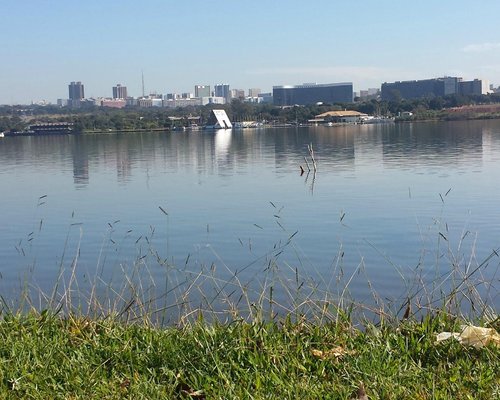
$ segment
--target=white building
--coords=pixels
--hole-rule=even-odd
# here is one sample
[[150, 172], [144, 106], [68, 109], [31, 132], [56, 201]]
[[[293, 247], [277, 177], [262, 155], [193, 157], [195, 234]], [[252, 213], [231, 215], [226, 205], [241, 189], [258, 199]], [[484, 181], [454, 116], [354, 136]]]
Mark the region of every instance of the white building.
[[163, 102], [163, 107], [170, 108], [184, 107], [191, 106], [198, 106], [202, 105], [202, 99], [198, 98], [176, 98], [174, 99], [164, 99]]
[[348, 123], [359, 123], [363, 121], [363, 119], [367, 117], [367, 114], [361, 113], [356, 111], [348, 110], [342, 111], [330, 111], [316, 116], [315, 119], [316, 122], [325, 122]]
[[209, 119], [209, 121], [206, 127], [208, 129], [230, 129], [232, 128], [232, 124], [227, 115], [225, 110], [221, 109], [214, 109], [213, 111], [212, 109]]
[[221, 105], [226, 103], [226, 99], [222, 97], [217, 97], [214, 96], [210, 97], [203, 97], [201, 98], [202, 102], [202, 105], [213, 104], [221, 104]]

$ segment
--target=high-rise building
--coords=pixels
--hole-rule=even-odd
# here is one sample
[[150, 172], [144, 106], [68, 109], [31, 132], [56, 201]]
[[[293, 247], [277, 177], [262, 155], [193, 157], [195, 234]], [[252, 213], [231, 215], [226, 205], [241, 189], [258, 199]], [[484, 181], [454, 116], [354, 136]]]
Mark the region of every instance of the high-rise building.
[[441, 97], [458, 93], [460, 84], [462, 82], [462, 78], [456, 77], [445, 77], [441, 78], [435, 78], [422, 80], [404, 81], [399, 81], [391, 83], [383, 83], [381, 89], [382, 100], [393, 101], [398, 101], [402, 99], [409, 99], [426, 98]]
[[69, 89], [69, 99], [77, 101], [82, 99], [85, 98], [84, 91], [84, 85], [80, 82], [71, 82], [68, 87]]
[[260, 93], [258, 96], [258, 102], [261, 103], [266, 103], [270, 104], [273, 103], [273, 93], [271, 92], [267, 92], [269, 93]]
[[209, 97], [211, 96], [210, 87], [209, 85], [196, 85], [195, 88], [195, 97], [199, 98], [202, 97]]
[[228, 84], [216, 84], [214, 87], [214, 93], [215, 97], [221, 97], [225, 99], [226, 103], [229, 103], [231, 100], [231, 95], [230, 88]]
[[258, 97], [261, 92], [261, 89], [259, 88], [250, 88], [248, 91], [248, 97]]
[[321, 102], [324, 103], [353, 103], [353, 86], [351, 82], [347, 83], [325, 84], [310, 83], [296, 86], [273, 86], [273, 101], [275, 105], [281, 106], [304, 105], [308, 105]]
[[489, 88], [489, 82], [484, 80], [479, 79], [475, 79], [472, 81], [465, 81], [459, 82], [459, 93], [463, 95], [484, 95], [490, 93], [491, 91]]
[[244, 100], [245, 96], [245, 93], [244, 89], [231, 89], [230, 91], [232, 100], [233, 99], [237, 99]]
[[120, 84], [118, 84], [112, 88], [113, 94], [113, 98], [116, 99], [126, 99], [127, 97], [127, 87]]

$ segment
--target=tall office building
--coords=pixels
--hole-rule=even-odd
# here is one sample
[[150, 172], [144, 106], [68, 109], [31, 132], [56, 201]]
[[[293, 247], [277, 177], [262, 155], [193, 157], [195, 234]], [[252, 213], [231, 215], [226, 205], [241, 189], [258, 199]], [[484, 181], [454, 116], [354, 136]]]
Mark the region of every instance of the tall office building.
[[261, 89], [259, 88], [250, 88], [248, 91], [248, 97], [258, 97], [261, 92]]
[[216, 84], [214, 87], [214, 91], [215, 97], [221, 97], [225, 99], [226, 103], [229, 103], [231, 100], [231, 95], [230, 88], [228, 84]]
[[127, 97], [127, 87], [120, 84], [118, 84], [112, 88], [113, 94], [113, 98], [116, 99], [126, 99]]
[[71, 82], [68, 87], [69, 89], [69, 99], [77, 101], [82, 99], [85, 98], [84, 91], [84, 85], [80, 82]]
[[293, 86], [273, 86], [273, 101], [276, 106], [308, 105], [320, 102], [327, 103], [353, 103], [353, 86], [351, 82], [346, 83], [324, 84], [317, 84], [313, 83]]
[[442, 77], [422, 80], [404, 81], [399, 81], [391, 83], [383, 83], [381, 87], [381, 94], [382, 100], [391, 101], [398, 101], [402, 99], [410, 99], [425, 98], [442, 97], [447, 95], [451, 95], [459, 93], [462, 78], [458, 77]]
[[195, 88], [195, 96], [196, 98], [207, 97], [211, 97], [210, 86], [208, 85], [196, 85]]
[[245, 93], [244, 89], [231, 89], [230, 91], [232, 100], [233, 98], [243, 100], [245, 97]]
[[489, 82], [485, 80], [477, 79], [472, 80], [474, 81], [465, 81], [459, 82], [459, 93], [463, 95], [485, 95], [490, 93]]

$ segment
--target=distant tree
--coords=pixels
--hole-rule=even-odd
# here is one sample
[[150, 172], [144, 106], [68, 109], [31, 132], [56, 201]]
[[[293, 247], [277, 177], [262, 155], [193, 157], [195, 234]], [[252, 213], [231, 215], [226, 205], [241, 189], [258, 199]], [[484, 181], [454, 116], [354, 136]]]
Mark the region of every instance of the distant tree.
[[445, 100], [445, 105], [447, 108], [452, 107], [458, 107], [463, 106], [469, 104], [469, 101], [465, 96], [457, 94], [447, 96], [443, 99]]
[[375, 101], [367, 101], [369, 102], [364, 102], [359, 104], [357, 108], [357, 111], [367, 114], [372, 115], [376, 115], [377, 113], [377, 102]]
[[433, 110], [439, 110], [443, 109], [445, 102], [443, 98], [441, 97], [435, 97], [429, 101], [429, 108]]
[[255, 114], [256, 109], [252, 104], [245, 102], [239, 99], [233, 99], [231, 103], [231, 113], [233, 117], [233, 120], [238, 121], [252, 120], [255, 119]]

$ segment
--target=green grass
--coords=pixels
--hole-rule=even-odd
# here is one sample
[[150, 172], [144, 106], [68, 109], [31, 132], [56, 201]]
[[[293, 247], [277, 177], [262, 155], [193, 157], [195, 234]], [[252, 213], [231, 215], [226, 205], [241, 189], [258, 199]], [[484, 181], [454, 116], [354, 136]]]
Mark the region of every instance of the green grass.
[[[124, 324], [111, 317], [98, 320], [71, 316], [61, 317], [48, 312], [6, 315], [0, 323], [0, 399], [119, 399], [219, 398], [348, 399], [356, 392], [359, 382], [364, 382], [369, 399], [492, 399], [500, 394], [500, 348], [491, 346], [480, 349], [464, 346], [455, 341], [435, 343], [436, 334], [444, 330], [456, 330], [461, 321], [441, 314], [418, 321], [407, 321], [386, 326], [365, 325], [362, 330], [354, 328], [347, 318], [324, 324], [288, 320], [218, 323], [206, 323], [202, 320], [183, 326], [159, 328], [141, 324]], [[336, 348], [341, 356], [329, 355], [328, 351]], [[498, 330], [498, 319], [490, 324]]]
[[[420, 266], [406, 275], [403, 268], [388, 261], [400, 275], [403, 295], [391, 300], [376, 293], [366, 275], [368, 296], [363, 304], [352, 298], [349, 288], [354, 277], [366, 272], [361, 262], [355, 269], [344, 269], [342, 247], [333, 263], [331, 275], [318, 283], [303, 276], [299, 268], [278, 259], [285, 248], [294, 247], [294, 233], [256, 261], [265, 264], [256, 286], [244, 280], [220, 259], [219, 268], [227, 274], [217, 275], [215, 266], [176, 267], [163, 260], [153, 248], [148, 248], [155, 262], [141, 256], [130, 265], [120, 265], [118, 282], [101, 280], [99, 264], [94, 278], [80, 282], [77, 267], [79, 247], [70, 263], [62, 257], [59, 274], [52, 290], [45, 294], [28, 276], [14, 302], [0, 294], [0, 399], [352, 399], [362, 382], [370, 399], [500, 399], [500, 348], [494, 344], [478, 349], [451, 340], [436, 344], [436, 334], [445, 331], [459, 331], [461, 325], [467, 322], [500, 330], [500, 321], [495, 307], [498, 302], [498, 248], [482, 260], [467, 256], [463, 234], [456, 249], [450, 241], [448, 226], [438, 225], [435, 276], [432, 280]], [[158, 265], [167, 271], [165, 282], [155, 282], [150, 273]]]

